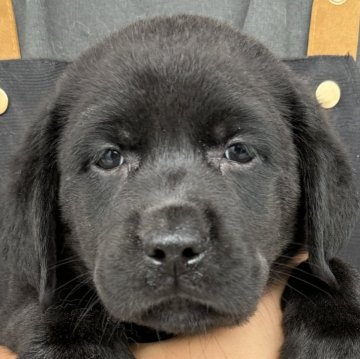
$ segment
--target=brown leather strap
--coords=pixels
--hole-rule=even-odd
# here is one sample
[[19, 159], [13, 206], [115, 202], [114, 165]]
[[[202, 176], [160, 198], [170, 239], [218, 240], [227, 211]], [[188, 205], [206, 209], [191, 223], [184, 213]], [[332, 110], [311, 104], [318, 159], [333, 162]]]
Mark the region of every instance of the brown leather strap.
[[358, 46], [359, 36], [360, 8], [360, 0], [313, 0], [311, 19], [308, 42], [308, 55], [352, 55], [356, 60]]
[[18, 59], [21, 57], [16, 25], [13, 8], [11, 0], [0, 0], [0, 60], [11, 59]]

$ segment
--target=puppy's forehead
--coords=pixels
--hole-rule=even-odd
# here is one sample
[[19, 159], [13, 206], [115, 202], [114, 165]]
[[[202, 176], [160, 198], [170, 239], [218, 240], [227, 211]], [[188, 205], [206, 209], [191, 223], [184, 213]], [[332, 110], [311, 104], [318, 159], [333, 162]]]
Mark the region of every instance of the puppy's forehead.
[[286, 110], [284, 103], [279, 97], [285, 96], [286, 86], [280, 70], [267, 52], [228, 28], [221, 28], [211, 36], [199, 27], [176, 29], [171, 23], [167, 28], [167, 33], [161, 30], [162, 23], [155, 29], [144, 29], [135, 35], [132, 33], [125, 38], [120, 34], [87, 55], [71, 68], [68, 78], [75, 84], [69, 92], [78, 97], [78, 104], [72, 114], [80, 131], [76, 136], [100, 129], [108, 137], [130, 146], [146, 139], [156, 144], [161, 140], [185, 137], [192, 141], [221, 142], [240, 130], [270, 136], [274, 133], [274, 127], [284, 126], [283, 114]]
[[270, 136], [274, 131], [273, 127], [280, 121], [281, 114], [271, 101], [270, 95], [259, 94], [247, 84], [234, 84], [206, 71], [197, 69], [182, 77], [173, 74], [166, 76], [158, 73], [153, 69], [142, 70], [143, 81], [139, 81], [139, 73], [134, 73], [132, 79], [129, 75], [126, 84], [121, 88], [115, 85], [105, 90], [99, 89], [95, 102], [81, 110], [79, 117], [78, 125], [83, 133], [96, 131], [107, 136], [111, 142], [116, 141], [125, 146], [134, 146], [145, 140], [157, 144], [161, 141], [174, 141], [186, 138], [191, 142], [202, 142], [206, 144], [214, 144], [226, 142], [228, 138], [240, 132], [245, 133], [265, 133]]

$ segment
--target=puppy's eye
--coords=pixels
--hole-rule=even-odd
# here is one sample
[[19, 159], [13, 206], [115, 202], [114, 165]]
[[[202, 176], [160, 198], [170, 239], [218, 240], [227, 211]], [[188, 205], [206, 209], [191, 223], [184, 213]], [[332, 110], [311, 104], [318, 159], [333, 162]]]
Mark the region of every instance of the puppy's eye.
[[102, 154], [98, 161], [96, 163], [97, 166], [103, 169], [108, 170], [109, 170], [122, 165], [124, 161], [123, 157], [117, 150], [113, 149], [106, 149]]
[[243, 144], [239, 143], [237, 143], [228, 147], [225, 152], [224, 156], [229, 160], [241, 163], [247, 163], [251, 161], [255, 156], [253, 152], [249, 150], [247, 146]]

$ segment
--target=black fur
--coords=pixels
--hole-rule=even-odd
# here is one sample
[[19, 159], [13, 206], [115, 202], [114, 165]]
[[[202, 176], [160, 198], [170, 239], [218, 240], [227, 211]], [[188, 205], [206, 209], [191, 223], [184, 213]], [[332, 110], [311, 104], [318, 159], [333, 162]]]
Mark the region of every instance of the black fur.
[[[14, 163], [14, 175], [2, 200], [1, 247], [9, 269], [7, 297], [0, 312], [0, 342], [19, 353], [19, 358], [132, 358], [127, 348], [128, 341], [151, 331], [160, 336], [203, 331], [212, 327], [242, 323], [254, 313], [257, 302], [268, 285], [276, 280], [291, 256], [300, 250], [309, 250], [309, 262], [299, 267], [284, 295], [284, 329], [286, 336], [281, 358], [357, 358], [360, 354], [360, 299], [358, 275], [334, 257], [349, 235], [357, 207], [350, 166], [341, 145], [305, 85], [263, 47], [232, 28], [210, 19], [192, 16], [178, 16], [140, 21], [126, 28], [84, 54], [65, 71], [47, 107], [32, 128]], [[159, 265], [159, 252], [148, 252], [148, 247], [158, 249], [159, 238], [170, 238], [174, 246], [185, 245], [186, 266], [170, 261]], [[115, 146], [125, 158], [124, 165], [106, 172], [96, 166], [100, 150]], [[246, 144], [255, 157], [251, 162], [243, 164], [227, 160], [223, 155], [229, 146], [240, 142]]]

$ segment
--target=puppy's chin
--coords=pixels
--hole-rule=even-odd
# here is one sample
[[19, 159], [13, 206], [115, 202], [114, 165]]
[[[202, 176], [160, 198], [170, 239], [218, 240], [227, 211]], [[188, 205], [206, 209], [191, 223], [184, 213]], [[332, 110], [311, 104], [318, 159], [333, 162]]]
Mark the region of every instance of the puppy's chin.
[[258, 300], [254, 300], [243, 305], [241, 309], [231, 310], [231, 304], [226, 308], [218, 305], [210, 300], [199, 300], [198, 298], [182, 294], [166, 296], [153, 301], [149, 300], [145, 300], [133, 301], [125, 306], [121, 305], [118, 301], [113, 301], [106, 295], [104, 296], [99, 293], [103, 304], [109, 313], [116, 321], [132, 323], [152, 329], [174, 335], [185, 334], [192, 334], [205, 332], [213, 328], [238, 325], [247, 321], [252, 315], [255, 312]]
[[151, 307], [147, 310], [145, 310], [133, 321], [137, 324], [149, 327], [161, 331], [177, 335], [180, 334], [191, 334], [204, 332], [212, 328], [219, 327], [237, 325], [245, 322], [253, 313], [256, 308], [251, 308], [247, 313], [235, 314], [223, 313], [211, 306], [187, 299], [178, 298], [164, 301]]

